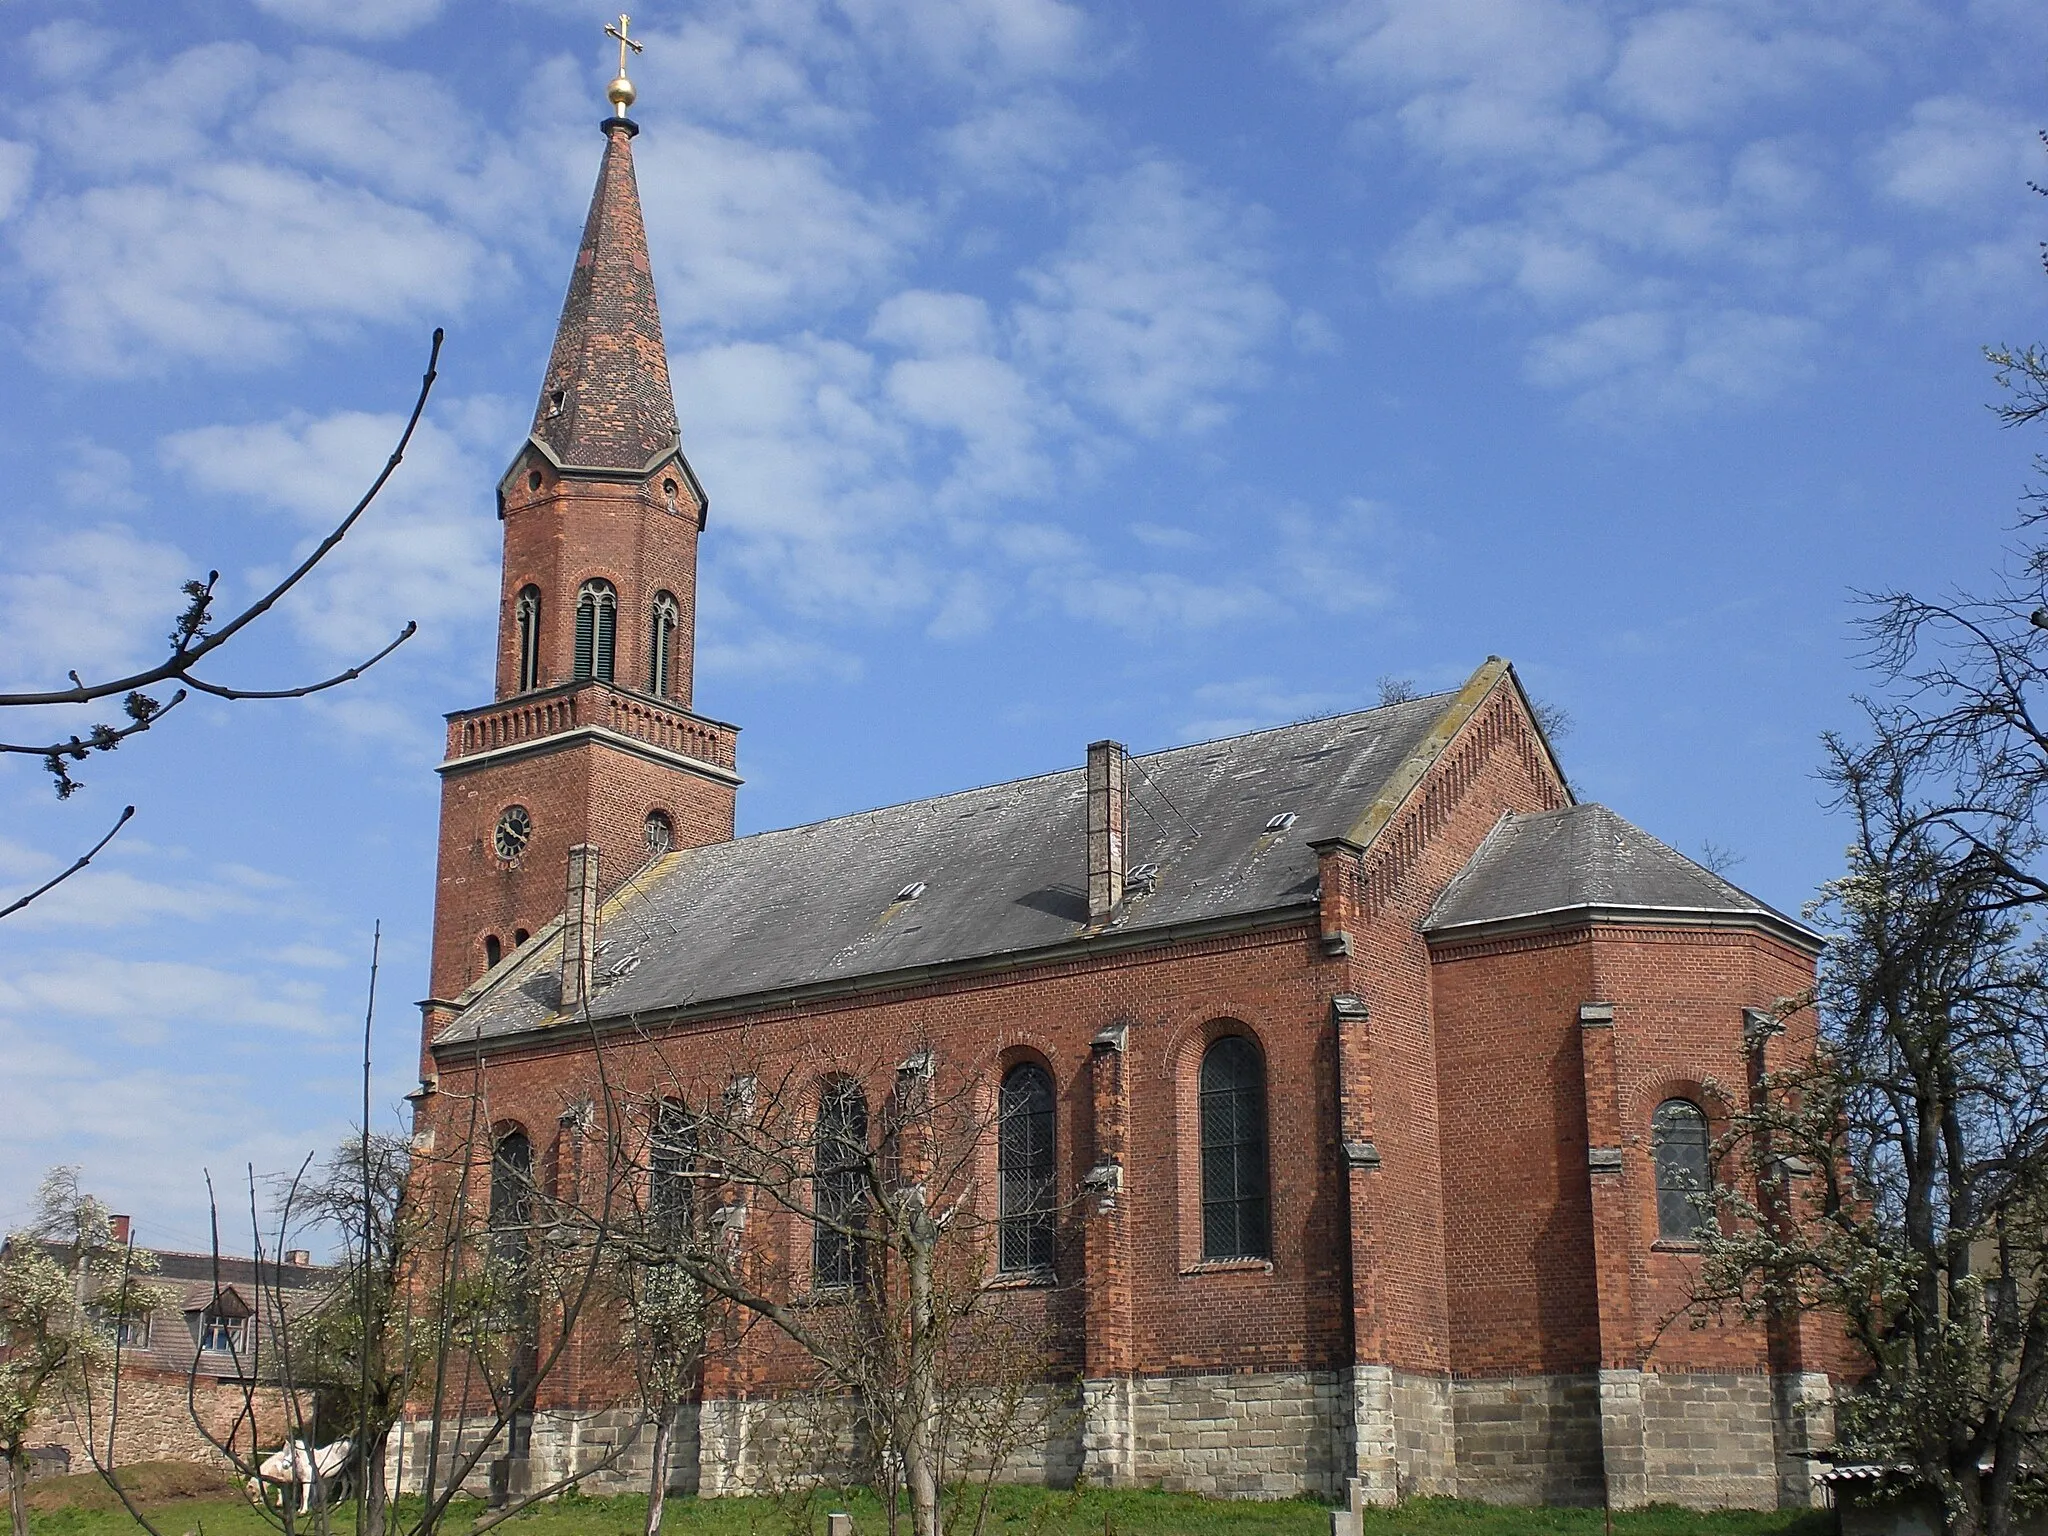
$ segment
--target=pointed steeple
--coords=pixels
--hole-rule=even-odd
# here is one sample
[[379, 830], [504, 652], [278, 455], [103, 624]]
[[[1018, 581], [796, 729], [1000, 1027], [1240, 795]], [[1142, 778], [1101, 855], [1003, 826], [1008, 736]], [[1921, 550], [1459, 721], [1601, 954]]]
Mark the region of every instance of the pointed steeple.
[[631, 150], [636, 125], [620, 115], [604, 122], [607, 142], [531, 433], [563, 468], [645, 470], [680, 441]]

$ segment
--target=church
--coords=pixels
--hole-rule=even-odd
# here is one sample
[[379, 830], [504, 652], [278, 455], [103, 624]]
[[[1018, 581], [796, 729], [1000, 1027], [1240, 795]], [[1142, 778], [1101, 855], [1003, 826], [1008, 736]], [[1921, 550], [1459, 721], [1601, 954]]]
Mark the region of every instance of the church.
[[[1771, 1027], [1770, 1009], [1812, 988], [1820, 937], [1573, 790], [1509, 662], [1488, 656], [1451, 692], [1148, 754], [1076, 740], [1068, 770], [737, 838], [738, 728], [697, 710], [692, 680], [698, 540], [717, 537], [708, 496], [683, 451], [634, 172], [630, 89], [621, 72], [592, 199], [531, 428], [496, 488], [504, 556], [494, 700], [449, 716], [415, 1146], [453, 1145], [488, 1073], [489, 1163], [563, 1178], [576, 1125], [570, 1101], [606, 1038], [688, 1056], [741, 1030], [769, 1045], [859, 1039], [974, 1062], [1035, 1115], [1018, 1156], [1039, 1159], [1062, 1220], [1004, 1226], [989, 1282], [1058, 1291], [1057, 1375], [1075, 1402], [1027, 1458], [1029, 1476], [1251, 1496], [1444, 1494], [1497, 1501], [1771, 1507], [1816, 1504], [1812, 1452], [1828, 1443], [1840, 1339], [1811, 1318], [1685, 1320], [1710, 1143], [1754, 1075], [1812, 1049], [1811, 1026]], [[745, 1351], [709, 1365], [679, 1432], [673, 1484], [708, 1494], [750, 1486], [742, 1423], [775, 1382]], [[547, 1378], [513, 1454], [559, 1465], [606, 1389], [573, 1358]]]

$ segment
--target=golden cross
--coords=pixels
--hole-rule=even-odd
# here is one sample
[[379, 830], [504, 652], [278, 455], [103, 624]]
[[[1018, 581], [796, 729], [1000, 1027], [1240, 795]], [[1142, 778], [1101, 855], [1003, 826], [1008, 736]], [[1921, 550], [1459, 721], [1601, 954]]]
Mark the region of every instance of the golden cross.
[[643, 45], [640, 41], [631, 39], [628, 34], [630, 17], [622, 12], [616, 25], [607, 24], [605, 31], [607, 35], [618, 40], [620, 47], [619, 75], [626, 76], [629, 49], [636, 54], [643, 51]]

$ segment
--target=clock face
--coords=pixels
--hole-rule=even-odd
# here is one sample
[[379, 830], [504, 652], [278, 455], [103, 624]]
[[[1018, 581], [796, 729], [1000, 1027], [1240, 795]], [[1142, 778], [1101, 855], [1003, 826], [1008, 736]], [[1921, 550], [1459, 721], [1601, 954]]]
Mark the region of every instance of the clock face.
[[532, 820], [525, 806], [513, 805], [505, 809], [498, 820], [494, 835], [494, 845], [497, 855], [508, 862], [517, 860], [527, 848], [532, 835]]

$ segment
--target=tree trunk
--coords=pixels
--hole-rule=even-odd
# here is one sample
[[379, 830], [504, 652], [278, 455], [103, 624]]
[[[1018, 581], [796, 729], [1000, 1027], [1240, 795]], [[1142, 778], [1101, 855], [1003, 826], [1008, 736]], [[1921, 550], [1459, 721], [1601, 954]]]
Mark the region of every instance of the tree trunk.
[[389, 1491], [387, 1483], [386, 1456], [391, 1432], [388, 1427], [381, 1433], [372, 1435], [362, 1459], [362, 1536], [385, 1536]]
[[31, 1463], [24, 1450], [10, 1450], [8, 1457], [8, 1468], [10, 1480], [10, 1502], [13, 1536], [29, 1536], [27, 1485]]
[[910, 1316], [907, 1406], [903, 1451], [905, 1479], [910, 1498], [914, 1536], [941, 1536], [938, 1477], [940, 1432], [936, 1367], [937, 1338], [932, 1295], [932, 1244], [921, 1231], [906, 1245]]
[[665, 1404], [657, 1408], [649, 1489], [645, 1536], [659, 1536], [665, 1509], [665, 1499], [670, 1470], [674, 1410]]

